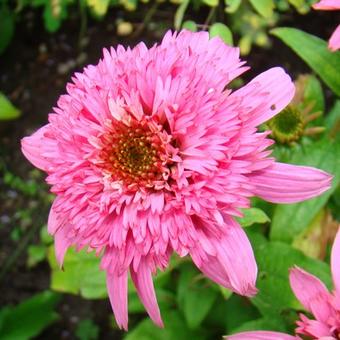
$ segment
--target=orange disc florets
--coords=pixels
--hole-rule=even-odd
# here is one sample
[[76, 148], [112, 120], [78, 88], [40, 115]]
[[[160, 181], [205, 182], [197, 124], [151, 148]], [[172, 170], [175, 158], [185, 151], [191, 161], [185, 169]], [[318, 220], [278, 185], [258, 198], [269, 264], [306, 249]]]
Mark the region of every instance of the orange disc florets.
[[165, 133], [160, 131], [155, 124], [151, 124], [147, 122], [138, 122], [134, 121], [128, 126], [122, 123], [116, 124], [111, 132], [105, 136], [105, 146], [102, 151], [101, 157], [104, 161], [103, 166], [106, 171], [110, 173], [115, 180], [121, 180], [127, 185], [136, 184], [139, 186], [153, 186], [155, 182], [163, 181], [168, 177], [169, 169], [168, 170], [169, 156], [166, 150], [166, 141], [164, 137], [169, 136]]

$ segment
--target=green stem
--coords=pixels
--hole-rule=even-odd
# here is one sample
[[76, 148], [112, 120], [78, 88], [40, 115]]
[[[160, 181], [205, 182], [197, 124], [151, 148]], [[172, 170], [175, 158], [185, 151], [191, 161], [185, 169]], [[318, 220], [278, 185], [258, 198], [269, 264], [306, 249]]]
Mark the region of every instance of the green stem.
[[204, 23], [202, 27], [202, 31], [203, 30], [207, 29], [210, 23], [214, 16], [216, 11], [216, 7], [211, 7], [211, 8], [209, 12], [205, 22]]
[[82, 41], [86, 33], [87, 27], [87, 14], [86, 7], [84, 1], [85, 0], [79, 0], [79, 4], [80, 18], [80, 27], [78, 39], [78, 48], [81, 49], [82, 49]]

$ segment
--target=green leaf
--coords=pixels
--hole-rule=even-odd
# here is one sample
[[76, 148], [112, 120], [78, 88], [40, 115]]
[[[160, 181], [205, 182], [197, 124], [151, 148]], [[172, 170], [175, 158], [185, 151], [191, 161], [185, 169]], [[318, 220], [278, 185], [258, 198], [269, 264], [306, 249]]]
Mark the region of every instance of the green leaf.
[[205, 4], [211, 7], [217, 7], [218, 5], [218, 0], [202, 0], [204, 4]]
[[227, 300], [233, 295], [233, 292], [231, 290], [219, 285], [218, 284], [218, 288], [221, 293], [222, 294], [224, 299]]
[[195, 32], [198, 30], [197, 25], [194, 21], [190, 20], [186, 20], [188, 21], [183, 22], [182, 27], [184, 29], [186, 29], [190, 31]]
[[60, 269], [55, 259], [53, 246], [49, 248], [48, 259], [52, 270], [51, 277], [51, 289], [62, 292], [68, 293], [79, 294], [85, 298], [91, 299], [102, 298], [107, 296], [105, 273], [104, 271], [100, 270], [100, 260], [96, 257], [94, 253], [88, 253], [84, 250], [77, 253], [73, 248], [69, 249], [65, 257], [64, 264], [64, 270]]
[[0, 120], [8, 120], [15, 119], [19, 117], [21, 113], [17, 108], [13, 106], [11, 102], [7, 99], [5, 95], [0, 92]]
[[96, 16], [100, 17], [104, 16], [107, 12], [110, 1], [111, 0], [86, 0], [87, 2], [88, 7], [90, 7], [93, 11]]
[[205, 339], [203, 335], [203, 330], [199, 331], [193, 331], [188, 328], [184, 321], [183, 317], [178, 312], [174, 311], [169, 311], [163, 315], [165, 327], [161, 329], [153, 324], [153, 323], [149, 318], [145, 319], [136, 326], [133, 330], [126, 334], [123, 340], [186, 340], [190, 339], [201, 340]]
[[59, 300], [60, 295], [47, 291], [38, 294], [14, 307], [5, 307], [0, 312], [0, 336], [1, 340], [10, 340], [17, 339], [23, 340], [30, 339], [36, 336], [44, 329], [58, 318], [58, 316], [54, 311], [55, 307]]
[[99, 336], [99, 327], [90, 319], [83, 319], [85, 320], [81, 320], [77, 326], [76, 332], [75, 333], [77, 337], [81, 340], [97, 340]]
[[231, 298], [225, 304], [226, 309], [225, 313], [226, 315], [225, 319], [226, 321], [226, 325], [228, 333], [234, 332], [234, 330], [239, 328], [243, 323], [259, 318], [261, 315], [251, 302], [247, 298], [234, 294], [233, 294]]
[[[173, 292], [171, 292], [167, 290], [161, 288], [155, 287], [157, 299], [158, 304], [160, 308], [160, 310], [164, 311], [168, 309], [172, 306], [176, 304], [176, 297]], [[135, 291], [129, 292], [128, 298], [129, 312], [130, 313], [143, 313], [145, 312], [145, 308], [142, 304], [139, 297]]]
[[68, 0], [58, 0], [54, 1], [46, 1], [44, 10], [43, 15], [45, 26], [46, 29], [50, 32], [54, 32], [58, 30], [61, 24], [61, 21], [66, 18], [67, 12], [66, 13], [67, 4]]
[[189, 328], [193, 329], [197, 328], [208, 313], [218, 295], [216, 290], [207, 288], [207, 282], [198, 271], [193, 268], [193, 266], [188, 264], [181, 267], [181, 272], [178, 285], [178, 303], [183, 312]]
[[242, 209], [242, 211], [244, 215], [242, 218], [237, 218], [238, 222], [240, 223], [242, 227], [247, 227], [253, 225], [254, 223], [258, 223], [262, 224], [270, 221], [269, 217], [268, 217], [264, 211], [258, 208], [249, 208], [247, 209]]
[[181, 26], [183, 21], [184, 15], [189, 4], [190, 0], [183, 0], [183, 2], [181, 3], [176, 11], [174, 18], [174, 26], [176, 30], [179, 30]]
[[120, 2], [118, 3], [122, 4], [127, 11], [132, 11], [136, 10], [138, 1], [136, 0], [120, 0]]
[[340, 130], [340, 100], [337, 100], [332, 108], [328, 114], [325, 119], [325, 126], [332, 136], [336, 136], [337, 132], [339, 132]]
[[240, 49], [241, 55], [245, 55], [249, 54], [250, 51], [252, 46], [252, 38], [251, 34], [245, 34], [247, 35], [243, 35], [239, 41], [238, 45]]
[[13, 36], [15, 27], [14, 16], [13, 12], [10, 11], [7, 7], [8, 6], [1, 6], [0, 13], [0, 54], [2, 54], [5, 50], [9, 44]]
[[298, 54], [320, 77], [339, 97], [340, 95], [340, 77], [338, 76], [340, 67], [340, 52], [332, 52], [328, 50], [326, 42], [317, 37], [294, 28], [287, 28], [278, 28], [271, 30], [271, 33], [280, 39]]
[[309, 10], [309, 6], [306, 2], [305, 0], [288, 0], [289, 3], [295, 7], [297, 11], [301, 14], [306, 14]]
[[53, 242], [53, 238], [48, 232], [47, 227], [45, 224], [40, 230], [40, 239], [41, 243], [47, 246], [51, 245]]
[[209, 31], [210, 37], [212, 37], [219, 36], [225, 43], [229, 45], [233, 45], [233, 39], [231, 30], [224, 24], [222, 23], [215, 23], [210, 27]]
[[235, 13], [237, 11], [241, 4], [241, 0], [225, 0], [225, 4], [226, 6], [225, 11], [228, 13]]
[[310, 103], [314, 103], [314, 105], [311, 112], [315, 112], [319, 111], [324, 112], [325, 108], [325, 101], [323, 92], [320, 81], [314, 76], [309, 74], [306, 78], [305, 88], [304, 95], [304, 101], [306, 104]]
[[282, 321], [282, 318], [278, 317], [274, 318], [276, 317], [270, 316], [272, 317], [264, 317], [259, 319], [253, 320], [248, 321], [244, 323], [239, 327], [233, 330], [233, 333], [236, 333], [248, 331], [258, 330], [275, 331], [279, 331], [283, 332], [287, 331], [287, 329], [284, 325]]
[[276, 242], [266, 242], [261, 238], [253, 237], [255, 233], [247, 233], [251, 239], [258, 265], [259, 271], [257, 283], [258, 293], [251, 301], [260, 311], [262, 315], [271, 317], [276, 314], [280, 314], [284, 311], [291, 308], [298, 310], [302, 308], [291, 290], [288, 278], [289, 274], [289, 269], [296, 265], [319, 277], [329, 288], [331, 284], [331, 279], [329, 271], [329, 266], [323, 262], [307, 257], [301, 252], [284, 243]]
[[274, 1], [272, 0], [249, 0], [252, 5], [257, 12], [262, 16], [266, 18], [270, 18], [273, 14], [274, 5]]
[[322, 209], [316, 216], [308, 226], [303, 233], [296, 236], [293, 241], [292, 246], [307, 255], [314, 258], [320, 258], [324, 252], [324, 249], [327, 243], [328, 232], [324, 229], [329, 229], [329, 225], [326, 224], [325, 215], [325, 209]]
[[333, 142], [325, 138], [319, 141], [295, 150], [289, 160], [289, 163], [312, 166], [326, 171], [334, 175], [331, 189], [317, 197], [300, 203], [283, 205], [278, 205], [275, 209], [272, 221], [270, 236], [271, 240], [278, 240], [291, 243], [296, 236], [303, 232], [326, 203], [332, 193], [336, 188], [339, 182], [340, 172], [339, 174], [340, 164], [340, 143]]
[[29, 268], [34, 266], [45, 259], [46, 257], [46, 247], [43, 245], [30, 245], [27, 250], [28, 254], [27, 264]]

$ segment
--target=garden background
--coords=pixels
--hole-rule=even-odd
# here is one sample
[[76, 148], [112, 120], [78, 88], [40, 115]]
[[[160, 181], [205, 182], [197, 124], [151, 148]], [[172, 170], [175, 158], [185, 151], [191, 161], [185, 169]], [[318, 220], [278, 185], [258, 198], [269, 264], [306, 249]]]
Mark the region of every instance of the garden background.
[[[100, 0], [0, 0], [0, 278], [0, 339], [70, 339], [93, 340], [97, 339], [154, 340], [219, 339], [224, 335], [245, 330], [261, 329], [293, 332], [299, 311], [303, 310], [290, 289], [287, 270], [294, 265], [298, 265], [316, 275], [331, 287], [329, 264], [330, 248], [340, 221], [340, 100], [340, 52], [329, 52], [326, 41], [340, 20], [339, 13], [315, 11], [311, 7], [313, 0], [179, 0], [172, 1]], [[295, 131], [295, 122], [283, 118], [285, 138], [280, 133], [280, 122], [270, 121], [264, 128], [272, 129], [276, 142], [273, 153], [282, 162], [314, 166], [332, 173], [334, 177], [332, 188], [321, 196], [298, 204], [274, 205], [254, 198], [252, 208], [244, 211], [245, 215], [240, 221], [251, 240], [259, 267], [257, 286], [260, 292], [252, 299], [238, 296], [204, 278], [187, 258], [172, 257], [170, 268], [154, 277], [156, 291], [166, 329], [158, 329], [147, 317], [134, 289], [129, 286], [129, 332], [121, 332], [115, 324], [105, 286], [105, 273], [98, 270], [99, 260], [92, 254], [68, 250], [62, 272], [54, 259], [53, 240], [47, 233], [46, 226], [48, 213], [53, 197], [44, 181], [44, 174], [30, 165], [20, 151], [20, 140], [47, 122], [47, 116], [73, 74], [87, 64], [96, 64], [102, 53], [102, 48], [116, 45], [133, 46], [141, 40], [149, 46], [160, 41], [167, 29], [208, 30], [211, 36], [219, 35], [226, 43], [240, 47], [242, 57], [252, 69], [231, 85], [236, 88], [270, 67], [281, 65], [296, 82], [298, 93], [290, 107], [299, 119], [299, 129]]]

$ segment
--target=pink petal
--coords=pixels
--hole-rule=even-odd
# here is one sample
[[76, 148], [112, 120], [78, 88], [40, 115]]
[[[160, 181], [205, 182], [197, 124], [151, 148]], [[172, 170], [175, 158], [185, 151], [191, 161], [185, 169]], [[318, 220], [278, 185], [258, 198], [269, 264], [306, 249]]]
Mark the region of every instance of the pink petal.
[[154, 288], [152, 277], [151, 268], [144, 257], [140, 262], [136, 273], [131, 265], [130, 271], [132, 279], [136, 287], [137, 292], [139, 296], [149, 315], [154, 322], [156, 324], [160, 327], [164, 327], [161, 317]]
[[322, 0], [317, 3], [316, 3], [311, 7], [316, 10], [335, 10], [340, 9], [340, 1], [338, 0]]
[[64, 257], [68, 248], [70, 247], [71, 243], [70, 239], [67, 236], [67, 229], [65, 228], [61, 228], [55, 233], [54, 238], [55, 243], [54, 245], [55, 249], [55, 253], [56, 259], [61, 269], [63, 266]]
[[339, 295], [340, 293], [340, 229], [339, 229], [335, 238], [332, 249], [331, 258], [331, 268], [333, 280], [336, 292], [337, 291]]
[[207, 260], [202, 262], [203, 263], [198, 263], [196, 259], [191, 252], [192, 259], [193, 261], [203, 274], [208, 278], [220, 285], [228, 289], [232, 290], [233, 288], [231, 285], [229, 278], [224, 268], [216, 257], [214, 256], [207, 255]]
[[49, 123], [38, 130], [32, 135], [28, 137], [26, 137], [21, 140], [21, 149], [26, 158], [35, 166], [40, 169], [46, 171], [51, 161], [41, 156], [42, 150], [43, 141], [45, 132], [49, 130]]
[[226, 340], [295, 340], [300, 338], [293, 336], [286, 334], [278, 332], [264, 331], [251, 331], [247, 332], [244, 332], [226, 336], [223, 338]]
[[328, 324], [315, 320], [307, 318], [304, 314], [300, 314], [300, 320], [297, 321], [297, 326], [298, 326], [295, 331], [300, 334], [302, 335], [306, 335], [308, 339], [311, 337], [314, 339], [323, 340], [335, 340], [333, 339], [335, 338], [331, 337], [332, 331]]
[[255, 185], [254, 194], [268, 201], [275, 203], [293, 203], [312, 198], [321, 194], [331, 187], [332, 176], [325, 172], [316, 168], [280, 163], [277, 162], [265, 169], [254, 173], [249, 176], [251, 184]]
[[249, 123], [253, 126], [257, 126], [273, 117], [289, 104], [293, 97], [295, 92], [295, 87], [290, 77], [286, 74], [282, 68], [276, 67], [262, 73], [245, 86], [232, 94], [231, 97], [238, 97], [242, 98], [242, 105], [249, 113]]
[[340, 49], [340, 25], [338, 25], [334, 32], [329, 40], [329, 44], [328, 45], [330, 50], [334, 52]]
[[316, 319], [322, 322], [326, 322], [330, 315], [331, 314], [330, 305], [331, 296], [324, 284], [316, 277], [297, 267], [290, 270], [289, 278], [291, 287], [294, 293], [297, 298], [306, 309], [314, 315]]
[[106, 278], [108, 293], [110, 301], [115, 317], [118, 327], [127, 330], [128, 328], [128, 304], [127, 291], [128, 275], [126, 271], [119, 275], [115, 273], [111, 274], [112, 273], [107, 272], [107, 276]]
[[60, 200], [60, 197], [56, 197], [51, 206], [48, 218], [48, 224], [47, 222], [48, 232], [49, 234], [54, 235], [58, 229], [62, 226], [65, 220], [59, 213], [57, 213], [55, 208]]
[[199, 269], [209, 278], [229, 289], [231, 289], [241, 295], [252, 296], [257, 292], [255, 285], [257, 274], [257, 267], [251, 245], [244, 231], [239, 225], [236, 224], [230, 227], [225, 225], [226, 230], [224, 235], [219, 238], [210, 238], [210, 241], [216, 250], [217, 254], [216, 256], [207, 255], [207, 260], [203, 260], [202, 263], [198, 263], [197, 259], [192, 255], [193, 260]]

